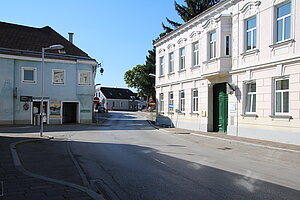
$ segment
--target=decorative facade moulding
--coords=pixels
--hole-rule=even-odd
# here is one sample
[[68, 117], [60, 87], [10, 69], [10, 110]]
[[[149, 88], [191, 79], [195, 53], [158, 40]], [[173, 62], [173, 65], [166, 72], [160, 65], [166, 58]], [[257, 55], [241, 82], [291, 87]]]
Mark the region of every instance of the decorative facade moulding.
[[186, 43], [187, 39], [185, 38], [181, 38], [176, 42], [180, 45], [184, 45]]
[[158, 49], [160, 50], [158, 51], [160, 55], [165, 53], [165, 49], [161, 48], [162, 49]]
[[255, 7], [257, 8], [258, 7], [261, 5], [261, 1], [251, 1], [247, 3], [240, 9], [241, 14], [242, 13], [244, 13], [248, 11], [249, 10], [250, 10]]
[[190, 36], [188, 37], [193, 38], [201, 34], [201, 31], [193, 31], [190, 35]]
[[175, 44], [172, 43], [167, 46], [167, 47], [169, 51], [173, 51], [175, 48]]

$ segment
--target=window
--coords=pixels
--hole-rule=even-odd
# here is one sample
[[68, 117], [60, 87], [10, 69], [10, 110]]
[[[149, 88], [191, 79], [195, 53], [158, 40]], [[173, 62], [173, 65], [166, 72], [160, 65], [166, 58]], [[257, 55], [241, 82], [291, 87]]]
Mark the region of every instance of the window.
[[174, 53], [172, 52], [173, 53], [169, 53], [169, 73], [173, 73], [174, 71]]
[[210, 57], [209, 58], [211, 59], [216, 57], [216, 32], [211, 32], [210, 35], [210, 55], [209, 53]]
[[183, 47], [184, 48], [180, 48], [179, 52], [180, 56], [179, 54], [180, 58], [180, 70], [186, 69], [185, 68], [185, 48]]
[[199, 44], [200, 43], [196, 42], [192, 44], [192, 50], [193, 52], [192, 57], [192, 65], [194, 66], [199, 65]]
[[246, 50], [248, 50], [255, 49], [256, 47], [256, 17], [252, 18], [246, 21], [246, 45], [247, 43]]
[[159, 108], [160, 112], [163, 112], [164, 110], [164, 95], [165, 94], [161, 93], [159, 95], [159, 103], [160, 101], [159, 106], [160, 104]]
[[52, 80], [53, 84], [64, 84], [65, 74], [64, 75], [65, 71], [63, 70], [56, 70], [54, 69], [52, 73]]
[[161, 76], [164, 75], [164, 57], [160, 57], [160, 73], [159, 73]]
[[22, 82], [25, 83], [36, 83], [36, 68], [28, 67], [22, 67]]
[[90, 78], [90, 72], [88, 71], [80, 71], [79, 74], [79, 84], [83, 85], [87, 85], [91, 84], [90, 81], [91, 81]]
[[246, 114], [249, 113], [247, 114], [255, 113], [256, 111], [256, 83], [247, 83], [246, 85], [246, 89], [245, 110]]
[[231, 46], [231, 39], [229, 35], [225, 36], [225, 54], [226, 56], [230, 56]]
[[192, 92], [192, 112], [198, 112], [198, 89], [193, 89]]
[[169, 107], [169, 112], [174, 112], [174, 97], [173, 92], [169, 92], [169, 103], [168, 101]]
[[275, 82], [275, 114], [288, 114], [289, 112], [289, 79], [276, 79]]
[[278, 42], [286, 40], [290, 38], [291, 26], [291, 2], [278, 6], [276, 9], [277, 19], [277, 42]]
[[180, 105], [179, 110], [182, 112], [186, 111], [185, 110], [185, 95], [184, 90], [182, 90], [179, 92], [180, 102], [179, 107]]

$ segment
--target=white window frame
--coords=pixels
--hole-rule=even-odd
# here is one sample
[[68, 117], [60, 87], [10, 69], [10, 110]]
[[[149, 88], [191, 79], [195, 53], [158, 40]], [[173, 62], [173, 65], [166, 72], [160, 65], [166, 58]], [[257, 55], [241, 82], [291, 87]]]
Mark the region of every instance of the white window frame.
[[212, 36], [214, 33], [217, 38], [217, 32], [215, 31], [213, 31], [209, 33], [209, 59], [213, 59], [217, 57], [216, 55], [217, 53], [217, 39], [216, 37], [213, 41]]
[[[31, 84], [36, 84], [37, 82], [37, 68], [33, 67], [22, 67], [21, 70], [21, 79], [22, 83]], [[33, 71], [33, 78], [32, 82], [31, 80], [25, 80], [24, 77], [24, 72], [25, 70], [29, 70]]]
[[161, 77], [162, 76], [164, 75], [164, 56], [163, 56], [161, 57], [160, 58], [160, 70], [159, 68], [160, 71], [159, 73]]
[[164, 112], [164, 93], [160, 93], [159, 96], [159, 110], [160, 112]]
[[[276, 33], [276, 43], [279, 43], [290, 39], [291, 38], [292, 26], [292, 14], [291, 16], [292, 8], [292, 3], [293, 2], [290, 1], [286, 2], [276, 6], [275, 9], [275, 16], [276, 20], [275, 24], [276, 30], [275, 29]], [[278, 17], [278, 8], [287, 4], [289, 3], [291, 4], [291, 8], [290, 13], [284, 16], [278, 18], [277, 15]], [[290, 37], [286, 39], [284, 39], [285, 37], [285, 22], [286, 18], [287, 18], [290, 17]], [[283, 24], [282, 28], [281, 32], [282, 30], [282, 40], [279, 40], [278, 35], [278, 25], [277, 25], [280, 20], [284, 21], [283, 22], [282, 24]]]
[[[257, 17], [255, 16], [250, 18], [245, 21], [245, 33], [246, 33], [245, 38], [246, 44], [245, 42], [245, 47], [246, 51], [250, 51], [257, 48]], [[255, 19], [256, 23], [256, 24], [254, 28], [248, 29], [247, 28], [248, 21], [253, 20], [251, 19]], [[248, 35], [249, 31], [251, 35], [251, 46], [249, 50], [248, 48]], [[255, 48], [254, 45], [254, 38], [255, 36], [255, 42], [256, 40]], [[254, 36], [254, 32], [255, 30], [255, 34]]]
[[[64, 85], [65, 83], [66, 73], [65, 75], [65, 70], [61, 69], [52, 69], [52, 84], [55, 85]], [[55, 82], [54, 77], [54, 73], [56, 72], [63, 72], [63, 82]]]
[[174, 73], [174, 52], [170, 52], [172, 53], [169, 53], [169, 74]]
[[[199, 41], [192, 43], [192, 53], [193, 51], [192, 56], [192, 66], [196, 66], [199, 65]], [[196, 47], [197, 44], [197, 49]]]
[[[195, 89], [192, 89], [192, 96], [191, 94], [192, 98], [192, 113], [199, 113], [199, 90], [197, 88], [193, 88]], [[194, 95], [194, 92], [197, 92], [197, 96]]]
[[[92, 81], [91, 76], [91, 71], [83, 70], [79, 70], [78, 73], [78, 84], [81, 85], [91, 85], [92, 84], [91, 81]], [[89, 81], [88, 83], [81, 83], [80, 80], [80, 74], [83, 73], [88, 73]]]
[[[245, 110], [245, 114], [256, 114], [257, 108], [257, 91], [256, 82], [252, 81], [254, 82], [246, 82], [245, 85], [245, 104], [244, 108]], [[255, 84], [255, 92], [249, 92], [249, 85], [252, 85], [250, 84]], [[250, 111], [247, 111], [248, 100], [250, 96]], [[253, 104], [255, 98], [255, 111], [253, 111]]]
[[[285, 77], [286, 78], [275, 78], [274, 81], [274, 96], [273, 94], [274, 102], [274, 114], [277, 115], [289, 115], [290, 109], [290, 82], [289, 78]], [[284, 80], [288, 80], [289, 82], [288, 89], [277, 90], [276, 87], [276, 82], [278, 81], [282, 81]], [[284, 104], [284, 103], [283, 93], [287, 92], [288, 92], [288, 112], [283, 112]], [[281, 95], [281, 112], [277, 112], [276, 109], [277, 102], [276, 95], [278, 93], [282, 94]]]
[[[168, 93], [168, 111], [172, 113], [174, 112], [174, 93], [175, 92], [171, 91]], [[173, 106], [173, 108], [170, 108], [170, 104], [172, 104]], [[171, 95], [172, 93], [172, 97], [171, 99]]]
[[183, 47], [179, 49], [179, 71], [181, 71], [185, 69], [185, 61], [186, 51], [185, 47]]
[[[181, 112], [185, 112], [185, 91], [184, 90], [180, 90], [179, 93], [179, 109]], [[183, 94], [183, 97], [180, 95]]]

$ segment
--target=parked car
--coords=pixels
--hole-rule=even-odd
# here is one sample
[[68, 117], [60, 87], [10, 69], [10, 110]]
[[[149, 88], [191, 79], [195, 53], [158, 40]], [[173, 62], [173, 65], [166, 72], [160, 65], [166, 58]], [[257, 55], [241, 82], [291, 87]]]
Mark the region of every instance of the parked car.
[[106, 111], [105, 107], [100, 107], [102, 106], [98, 107], [98, 113], [105, 113]]

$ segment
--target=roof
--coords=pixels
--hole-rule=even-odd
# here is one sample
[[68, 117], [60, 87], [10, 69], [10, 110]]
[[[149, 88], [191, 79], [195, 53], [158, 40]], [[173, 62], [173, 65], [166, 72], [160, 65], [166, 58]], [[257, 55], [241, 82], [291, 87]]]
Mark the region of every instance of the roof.
[[90, 58], [87, 53], [86, 53], [77, 47], [55, 31], [51, 27], [47, 26], [41, 28], [37, 28], [19, 25], [8, 23], [0, 22], [0, 49], [6, 49], [19, 50], [27, 52], [37, 52], [41, 53], [43, 47], [48, 47], [55, 44], [60, 44], [64, 46], [65, 54], [59, 54], [58, 50], [47, 50], [47, 53], [52, 53], [62, 55], [66, 55], [80, 57]]
[[136, 96], [136, 94], [131, 91], [132, 90], [121, 88], [113, 88], [105, 87], [101, 87], [100, 89], [104, 96], [108, 99], [130, 99], [131, 101], [132, 97], [132, 96]]

